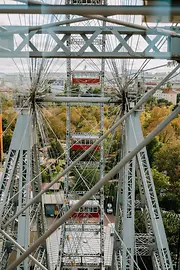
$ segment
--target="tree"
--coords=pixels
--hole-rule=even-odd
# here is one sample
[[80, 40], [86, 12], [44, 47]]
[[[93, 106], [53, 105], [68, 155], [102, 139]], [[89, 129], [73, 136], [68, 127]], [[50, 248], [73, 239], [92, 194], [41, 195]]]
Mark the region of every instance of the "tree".
[[167, 88], [170, 89], [172, 88], [172, 83], [173, 82], [169, 81], [167, 83]]
[[71, 84], [71, 93], [76, 95], [77, 94], [81, 93], [80, 92], [80, 85], [78, 84]]
[[180, 165], [180, 140], [173, 143], [166, 145], [159, 150], [155, 155], [154, 167], [158, 169], [158, 171], [162, 172], [166, 172], [167, 176], [171, 177], [170, 178], [171, 183], [174, 183], [180, 179], [180, 169], [179, 171]]
[[169, 183], [169, 177], [165, 174], [156, 170], [157, 169], [152, 169], [152, 174], [156, 190], [157, 194], [158, 198], [159, 196], [160, 201], [161, 199], [168, 189], [170, 184]]
[[8, 152], [12, 137], [13, 133], [13, 132], [10, 128], [5, 134], [4, 132], [3, 139], [3, 151], [4, 153]]
[[[171, 112], [171, 108], [170, 107], [162, 106], [163, 107], [154, 106], [151, 111], [145, 112], [142, 114], [141, 119], [143, 130], [144, 135], [146, 135], [148, 134], [168, 116]], [[180, 122], [179, 117], [177, 121], [177, 119], [175, 119], [168, 125], [164, 129], [157, 137], [159, 141], [160, 142], [165, 144], [178, 139], [176, 132], [177, 129], [180, 128]], [[175, 127], [176, 124], [176, 129]], [[175, 122], [175, 126], [174, 124]]]
[[3, 118], [2, 121], [2, 127], [3, 131], [5, 131], [8, 125], [8, 122], [6, 118]]
[[156, 136], [146, 147], [149, 160], [151, 168], [152, 166], [154, 161], [154, 157], [157, 152], [159, 151], [162, 146], [162, 142], [161, 144]]
[[163, 98], [157, 100], [157, 104], [160, 106], [167, 105], [165, 106], [169, 106], [173, 105], [172, 102], [169, 101]]
[[170, 250], [173, 256], [172, 257], [173, 261], [177, 262], [176, 261], [177, 251], [178, 238], [180, 226], [180, 220], [178, 215], [172, 212], [167, 212], [163, 211], [162, 215], [163, 219], [163, 221], [167, 237], [167, 238], [169, 245]]
[[156, 97], [152, 96], [147, 100], [146, 105], [146, 109], [148, 110], [152, 108], [153, 108], [153, 106], [157, 105], [157, 102]]
[[95, 87], [93, 90], [93, 94], [100, 94], [101, 92], [101, 91], [100, 87]]
[[180, 93], [178, 93], [177, 96], [177, 103], [179, 103], [180, 101]]
[[53, 158], [60, 158], [58, 157], [64, 153], [64, 152], [62, 147], [58, 141], [54, 139], [53, 138], [50, 142], [50, 148], [48, 148], [48, 152], [50, 157]]
[[75, 183], [73, 185], [73, 190], [82, 191], [87, 191], [89, 186], [89, 188], [90, 188], [100, 180], [100, 170], [95, 168], [91, 168], [87, 169], [86, 168], [84, 169], [75, 170], [73, 171], [75, 178]]
[[166, 145], [160, 149], [160, 151], [155, 154], [154, 167], [155, 168], [160, 172], [164, 172], [169, 178], [169, 186], [166, 192], [162, 198], [161, 199], [161, 206], [167, 210], [174, 210], [175, 212], [179, 212], [180, 210], [180, 199], [179, 201], [180, 193], [180, 181], [179, 183], [180, 175], [180, 156], [179, 152], [180, 146], [180, 140], [178, 141], [173, 143], [169, 145]]

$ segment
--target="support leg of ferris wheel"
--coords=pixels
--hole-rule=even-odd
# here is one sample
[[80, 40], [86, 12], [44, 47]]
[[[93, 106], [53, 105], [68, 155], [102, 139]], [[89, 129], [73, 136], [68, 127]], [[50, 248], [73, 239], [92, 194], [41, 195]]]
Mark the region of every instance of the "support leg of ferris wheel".
[[[32, 116], [29, 112], [29, 109], [24, 109], [18, 118], [13, 136], [4, 170], [4, 173], [0, 183], [0, 187], [1, 191], [0, 216], [6, 218], [3, 222], [8, 220], [12, 216], [13, 216], [17, 209], [23, 207], [27, 203], [30, 198], [30, 194], [29, 185], [23, 188], [30, 180], [30, 163], [31, 135], [31, 124]], [[12, 223], [6, 228], [6, 232], [14, 237], [20, 245], [27, 249], [29, 243], [30, 233], [29, 235], [30, 227], [30, 209], [27, 209], [19, 216], [17, 222], [16, 220]], [[2, 269], [6, 269], [10, 255], [13, 249], [13, 245], [9, 242], [5, 240], [2, 247], [1, 256], [2, 261], [1, 263]], [[25, 259], [17, 269], [28, 269], [29, 259]], [[20, 252], [21, 251], [17, 250], [17, 259], [20, 255]], [[8, 199], [12, 197], [13, 195], [14, 199], [10, 201]]]
[[[19, 115], [16, 124], [4, 169], [4, 173], [0, 182], [0, 204], [1, 222], [2, 227], [18, 210], [26, 205], [30, 199], [30, 184], [31, 177], [36, 177], [36, 178], [32, 185], [32, 192], [34, 196], [39, 193], [41, 189], [40, 180], [37, 176], [39, 173], [39, 163], [37, 151], [37, 142], [34, 115], [29, 108], [24, 108]], [[44, 226], [43, 211], [41, 198], [32, 205], [32, 206], [24, 211], [12, 222], [4, 229], [4, 235], [8, 234], [10, 236], [8, 240], [5, 235], [1, 251], [1, 269], [3, 270], [7, 269], [7, 265], [11, 262], [14, 256], [19, 257], [22, 253], [18, 247], [18, 244], [25, 249], [27, 249], [30, 243], [31, 235], [31, 226], [36, 225], [38, 238], [45, 232]], [[37, 250], [36, 257], [39, 262], [38, 267], [33, 263], [35, 269], [48, 269], [40, 265], [42, 263], [47, 266], [47, 260], [46, 245], [44, 244]], [[30, 261], [28, 257], [16, 268], [19, 269], [28, 270]], [[17, 246], [13, 243], [17, 241]], [[10, 241], [12, 237], [14, 241]]]
[[[154, 235], [155, 243], [155, 248], [152, 252], [152, 260], [154, 263], [155, 269], [172, 270], [173, 268], [169, 249], [162, 219], [160, 210], [156, 193], [153, 179], [149, 162], [147, 154], [146, 148], [143, 148], [137, 155], [137, 161], [142, 181], [142, 185], [144, 190], [146, 201], [145, 201], [150, 219], [151, 227]], [[131, 124], [132, 128], [134, 145], [136, 146], [143, 140], [143, 136], [140, 122], [138, 113], [134, 113], [131, 117]]]
[[[147, 235], [151, 236], [153, 240], [146, 243], [147, 247], [146, 247], [149, 251], [152, 259], [153, 269], [173, 270], [173, 268], [170, 253], [166, 237], [156, 193], [147, 154], [145, 147], [136, 155], [136, 159], [134, 158], [127, 163], [121, 173], [120, 182], [120, 186], [118, 190], [118, 198], [117, 211], [118, 215], [122, 215], [121, 217], [117, 216], [116, 228], [120, 234], [124, 243], [123, 246], [119, 244], [114, 246], [113, 269], [121, 269], [125, 270], [134, 269], [134, 255], [138, 251], [134, 249], [139, 236], [141, 235], [135, 234], [134, 224], [135, 202], [135, 167], [137, 170], [137, 176], [139, 176], [139, 186], [141, 198], [143, 200], [144, 208], [146, 211], [146, 225]], [[123, 154], [125, 155], [132, 151], [137, 145], [143, 141], [143, 136], [139, 116], [139, 112], [135, 111], [129, 116], [124, 125], [123, 148], [124, 149]], [[119, 195], [124, 198], [120, 200]]]

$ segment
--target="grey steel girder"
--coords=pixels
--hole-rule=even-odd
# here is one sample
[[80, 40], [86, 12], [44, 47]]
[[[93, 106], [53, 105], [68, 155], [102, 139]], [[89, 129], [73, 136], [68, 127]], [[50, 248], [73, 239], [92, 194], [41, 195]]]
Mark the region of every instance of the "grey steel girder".
[[[1, 191], [0, 215], [7, 219], [13, 215], [18, 207], [23, 207], [27, 203], [30, 198], [30, 194], [29, 185], [25, 186], [30, 180], [30, 143], [31, 125], [30, 126], [31, 119], [31, 115], [29, 115], [29, 112], [26, 108], [18, 118], [16, 126], [10, 148], [7, 161], [5, 167], [5, 171], [2, 178], [0, 183]], [[29, 209], [23, 212], [18, 218], [18, 226], [12, 223], [7, 230], [8, 233], [13, 235], [13, 234], [17, 237], [17, 241], [22, 247], [27, 248], [29, 243], [30, 232], [29, 225]], [[2, 270], [7, 268], [7, 263], [10, 253], [6, 247], [8, 241], [5, 241], [3, 249], [6, 253], [6, 261], [2, 261]], [[27, 259], [16, 269], [27, 269], [29, 260]], [[17, 249], [17, 258], [20, 256], [21, 252]], [[14, 199], [9, 202], [9, 197], [14, 197]], [[20, 190], [22, 192], [17, 192]]]
[[[33, 115], [28, 108], [22, 110], [21, 114], [19, 114], [10, 147], [7, 159], [5, 165], [5, 169], [0, 184], [0, 222], [1, 226], [15, 214], [18, 208], [24, 207], [30, 199], [30, 179], [35, 178], [32, 185], [32, 192], [34, 196], [41, 191], [40, 180], [37, 176], [39, 173], [37, 156], [37, 146], [35, 126], [35, 121], [33, 121]], [[22, 253], [18, 247], [18, 245], [26, 249], [30, 242], [30, 229], [33, 225], [37, 224], [37, 232], [39, 237], [44, 234], [43, 221], [43, 209], [41, 199], [40, 199], [32, 205], [31, 208], [27, 209], [21, 213], [17, 219], [9, 224], [5, 229], [5, 232], [14, 238], [14, 242], [8, 239], [4, 240], [2, 248], [0, 251], [0, 257], [1, 269], [7, 269], [8, 258], [17, 250], [17, 259]], [[46, 245], [44, 244], [38, 248], [36, 255], [37, 260], [45, 265], [47, 264], [46, 257]], [[27, 258], [18, 266], [17, 270], [24, 269], [29, 269], [29, 259]], [[48, 269], [45, 267], [39, 267], [34, 269]], [[0, 236], [4, 235], [1, 229]], [[34, 135], [32, 138], [32, 132]], [[15, 241], [17, 245], [14, 245]]]
[[[160, 265], [163, 270], [172, 270], [173, 268], [169, 249], [165, 232], [162, 219], [160, 210], [156, 193], [154, 184], [147, 154], [146, 148], [143, 148], [137, 155], [137, 161], [138, 165], [145, 197], [147, 209], [149, 216], [151, 225], [151, 229], [154, 235], [157, 250], [153, 250], [152, 255], [157, 252], [157, 257], [159, 261]], [[131, 126], [132, 134], [131, 139], [134, 143], [134, 147], [143, 140], [143, 136], [140, 122], [139, 118], [139, 114], [138, 112], [130, 117], [131, 121]], [[149, 233], [151, 234], [151, 230]]]
[[[90, 27], [58, 26], [51, 29], [38, 30], [29, 32], [28, 28], [24, 28], [24, 26], [15, 28], [15, 26], [11, 27], [7, 27], [7, 32], [0, 32], [0, 58], [127, 58], [136, 59], [147, 58], [152, 59], [156, 58], [161, 59], [180, 59], [180, 51], [177, 45], [179, 40], [175, 37], [171, 37], [166, 34], [159, 33], [155, 30], [147, 30], [149, 31], [135, 29], [126, 27], [112, 27], [108, 26], [100, 27]], [[48, 51], [35, 41], [40, 34], [48, 35], [53, 44]], [[104, 50], [102, 50], [102, 38], [104, 34], [108, 38], [113, 38], [113, 45], [109, 49], [106, 45]], [[137, 38], [139, 34], [142, 46], [137, 50], [128, 44], [128, 43]], [[164, 36], [165, 42], [161, 49], [159, 48], [159, 44]], [[18, 45], [15, 41], [15, 36], [20, 38], [22, 40]], [[71, 48], [66, 46], [66, 42], [70, 39]], [[180, 29], [176, 27], [172, 29], [178, 33]], [[22, 33], [22, 29], [27, 29], [27, 32], [26, 32]], [[72, 46], [77, 43], [78, 43], [78, 46]], [[168, 30], [172, 28], [165, 28]]]
[[144, 15], [163, 16], [171, 16], [180, 14], [180, 5], [175, 6], [171, 6], [167, 5], [168, 6], [158, 5], [146, 6], [132, 5], [128, 6], [112, 5], [98, 5], [94, 6], [90, 5], [52, 5], [29, 5], [31, 6], [23, 5], [5, 5], [1, 4], [0, 7], [0, 14], [8, 13], [9, 14], [61, 14], [84, 15], [102, 15], [106, 16], [119, 15]]
[[[125, 166], [123, 172], [123, 178], [122, 183], [123, 189], [123, 200], [122, 211], [123, 215], [122, 222], [122, 233], [121, 233], [124, 244], [122, 247], [122, 270], [133, 270], [134, 268], [134, 263], [132, 259], [133, 257], [134, 259], [134, 247], [135, 237], [134, 220], [135, 202], [135, 157], [129, 161]], [[125, 124], [124, 144], [123, 146], [124, 150], [124, 154], [126, 155], [131, 151], [132, 151], [134, 147], [134, 143], [131, 138], [131, 127], [129, 122], [128, 119]]]
[[[125, 166], [121, 173], [120, 181], [118, 190], [117, 213], [121, 217], [116, 219], [116, 229], [121, 236], [124, 244], [123, 245], [115, 243], [114, 248], [113, 269], [130, 270], [136, 268], [133, 261], [134, 255], [141, 256], [151, 256], [154, 267], [152, 269], [173, 270], [170, 254], [159, 207], [156, 194], [146, 150], [144, 147], [137, 155], [136, 158], [131, 159]], [[124, 125], [124, 131], [122, 139], [123, 141], [123, 155], [126, 155], [130, 152], [143, 140], [143, 136], [139, 118], [140, 112], [138, 111], [132, 114], [126, 121]], [[135, 211], [135, 167], [137, 172], [141, 200], [145, 215], [146, 231], [145, 233], [135, 233], [134, 217]], [[121, 196], [123, 199], [119, 200]]]

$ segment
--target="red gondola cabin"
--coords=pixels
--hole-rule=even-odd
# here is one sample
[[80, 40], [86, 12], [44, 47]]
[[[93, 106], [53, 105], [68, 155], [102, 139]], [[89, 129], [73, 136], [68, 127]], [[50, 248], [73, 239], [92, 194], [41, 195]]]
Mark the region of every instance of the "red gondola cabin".
[[72, 74], [72, 83], [75, 84], [99, 84], [100, 82], [100, 73], [95, 71], [74, 71]]
[[[72, 215], [72, 217], [77, 218], [77, 217], [80, 218], [99, 218], [100, 208], [98, 201], [92, 200], [87, 200], [79, 210]], [[69, 202], [69, 206], [70, 208], [75, 205], [78, 201], [79, 200], [70, 200]]]
[[[84, 151], [90, 148], [93, 143], [99, 138], [98, 136], [94, 134], [84, 133], [76, 133], [71, 136], [71, 140], [72, 144], [71, 146], [71, 150], [84, 150]], [[100, 146], [98, 145], [94, 147], [94, 150], [100, 150]]]

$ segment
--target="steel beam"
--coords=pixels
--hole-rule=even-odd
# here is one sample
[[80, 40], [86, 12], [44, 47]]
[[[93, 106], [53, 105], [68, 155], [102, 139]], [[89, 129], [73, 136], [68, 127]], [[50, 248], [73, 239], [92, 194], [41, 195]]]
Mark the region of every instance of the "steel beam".
[[180, 60], [180, 53], [176, 54], [172, 54], [167, 52], [156, 53], [152, 52], [148, 53], [144, 53], [138, 52], [131, 55], [127, 52], [85, 52], [81, 54], [79, 54], [75, 52], [70, 54], [70, 52], [68, 55], [63, 52], [28, 52], [30, 53], [24, 52], [17, 53], [15, 52], [5, 51], [4, 53], [0, 52], [0, 58], [67, 58], [80, 59], [84, 58], [88, 59], [92, 58], [93, 59], [105, 59], [130, 59], [128, 58], [135, 59], [159, 59]]
[[[3, 36], [7, 36], [13, 34], [21, 34], [22, 32], [26, 34], [32, 31], [36, 31], [36, 34], [49, 34], [48, 30], [49, 28], [53, 29], [53, 32], [57, 34], [67, 34], [71, 35], [73, 34], [77, 35], [84, 34], [92, 34], [100, 28], [99, 26], [77, 26], [65, 26], [67, 27], [61, 26], [68, 22], [68, 20], [63, 20], [63, 21], [55, 23], [40, 25], [41, 26], [36, 26], [14, 25], [5, 25], [6, 32], [1, 32], [0, 35]], [[169, 31], [180, 31], [180, 27], [159, 27], [156, 29], [147, 28], [143, 26], [135, 24], [132, 24], [128, 26], [104, 26], [101, 30], [101, 34], [106, 35], [113, 35], [115, 34], [111, 31], [114, 30], [124, 35], [126, 34], [143, 35], [168, 35], [172, 32]], [[90, 18], [78, 17], [80, 18], [72, 19], [70, 21], [71, 25], [73, 23], [81, 22], [86, 20], [90, 20]], [[105, 17], [99, 16], [92, 16], [94, 18], [99, 18], [97, 19], [104, 18]], [[121, 24], [121, 21], [117, 20], [113, 20], [114, 24], [116, 21], [116, 23], [120, 22]], [[139, 27], [140, 29], [137, 28]]]
[[[150, 219], [151, 227], [153, 231], [155, 238], [156, 245], [158, 250], [156, 251], [160, 259], [162, 269], [165, 270], [173, 269], [170, 253], [165, 232], [162, 219], [160, 210], [156, 193], [154, 183], [150, 166], [147, 154], [146, 148], [143, 148], [137, 155], [137, 159], [139, 170], [141, 176], [143, 189], [144, 189], [145, 196], [148, 210]], [[131, 116], [131, 128], [132, 132], [131, 141], [135, 148], [143, 139], [143, 135], [139, 118], [139, 114], [137, 112]]]
[[[123, 190], [123, 204], [122, 211], [123, 215], [122, 220], [122, 233], [121, 233], [124, 244], [122, 247], [122, 270], [133, 270], [134, 268], [134, 263], [132, 259], [134, 256], [134, 252], [135, 230], [134, 226], [135, 200], [135, 156], [133, 159], [129, 160], [129, 161], [125, 166], [123, 172], [123, 178], [122, 182]], [[123, 146], [125, 155], [129, 153], [133, 150], [134, 146], [132, 139], [132, 132], [130, 122], [130, 117], [126, 120], [124, 134], [125, 141]]]
[[[4, 231], [0, 229], [0, 233], [3, 235], [10, 241], [14, 244], [14, 246], [18, 247], [16, 248], [18, 249], [22, 252], [25, 252], [25, 249], [14, 240], [9, 234]], [[40, 269], [45, 270], [49, 270], [44, 266], [35, 258], [31, 255], [29, 255], [29, 257], [34, 263], [38, 265]]]
[[104, 6], [100, 5], [93, 6], [83, 5], [48, 5], [42, 4], [44, 5], [29, 5], [31, 6], [23, 5], [0, 5], [0, 14], [8, 13], [9, 14], [69, 14], [76, 15], [76, 14], [85, 16], [86, 15], [101, 15], [105, 16], [122, 15], [144, 15], [163, 16], [175, 16], [179, 16], [180, 12], [180, 6], [172, 6], [166, 5], [168, 6], [159, 5], [145, 6], [131, 5], [127, 6], [113, 5]]
[[112, 102], [112, 98], [108, 97], [92, 97], [78, 97], [58, 96], [46, 96], [48, 97], [37, 98], [36, 100], [41, 102], [48, 102], [65, 103], [76, 103], [81, 104], [79, 103], [89, 104], [93, 103], [97, 104], [102, 103], [108, 103]]

